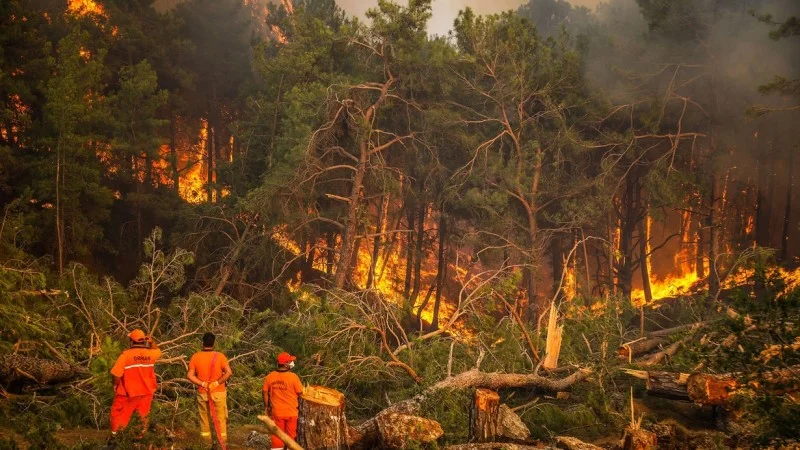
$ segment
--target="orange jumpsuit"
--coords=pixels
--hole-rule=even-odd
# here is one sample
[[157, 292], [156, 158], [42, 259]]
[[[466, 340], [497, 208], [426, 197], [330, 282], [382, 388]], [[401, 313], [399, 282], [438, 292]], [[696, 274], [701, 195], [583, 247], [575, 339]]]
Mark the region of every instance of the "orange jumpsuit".
[[121, 382], [117, 385], [111, 409], [111, 415], [110, 419], [112, 433], [128, 425], [134, 411], [138, 412], [145, 424], [150, 410], [154, 393], [157, 387], [154, 365], [161, 355], [161, 351], [157, 349], [134, 347], [122, 352], [110, 371], [112, 375], [121, 378]]
[[[270, 402], [272, 419], [280, 429], [288, 434], [292, 439], [296, 439], [297, 433], [297, 425], [299, 413], [298, 406], [299, 405], [298, 398], [303, 391], [302, 383], [297, 375], [287, 370], [278, 370], [272, 372], [266, 376], [262, 390], [268, 392]], [[273, 434], [272, 439], [272, 448], [284, 448], [284, 443]]]

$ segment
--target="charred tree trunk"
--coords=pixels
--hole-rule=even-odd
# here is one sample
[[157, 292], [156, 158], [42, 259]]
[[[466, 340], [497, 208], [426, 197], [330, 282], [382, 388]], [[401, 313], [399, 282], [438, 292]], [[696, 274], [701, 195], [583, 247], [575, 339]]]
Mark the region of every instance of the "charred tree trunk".
[[499, 410], [500, 404], [498, 392], [486, 389], [477, 389], [474, 398], [470, 411], [470, 421], [469, 432], [470, 442], [491, 442], [495, 441], [499, 433]]
[[717, 245], [718, 245], [716, 210], [717, 202], [717, 177], [712, 173], [709, 194], [709, 203], [707, 220], [707, 224], [709, 240], [708, 244], [709, 250], [708, 254], [709, 258], [709, 274], [708, 278], [709, 294], [712, 299], [716, 299], [719, 292], [720, 284], [720, 279], [717, 270], [716, 262], [718, 251]]
[[172, 169], [172, 173], [173, 187], [176, 193], [180, 194], [180, 171], [178, 159], [177, 138], [178, 128], [177, 118], [174, 113], [170, 115], [170, 162]]
[[781, 248], [780, 257], [782, 261], [787, 261], [789, 258], [789, 243], [790, 227], [792, 210], [794, 174], [794, 151], [790, 149], [789, 156], [787, 173], [786, 202], [784, 214], [783, 228], [781, 238]]
[[413, 276], [413, 285], [409, 300], [411, 306], [415, 305], [419, 294], [421, 282], [421, 269], [423, 257], [425, 228], [424, 229], [427, 205], [423, 197], [419, 206], [417, 226], [417, 239], [415, 243], [415, 256]]
[[[415, 228], [415, 217], [413, 205], [408, 205], [406, 212], [407, 213], [408, 239], [406, 249], [406, 264], [404, 286], [404, 297], [408, 304], [409, 309], [413, 308], [413, 303], [409, 301], [411, 290], [412, 277], [414, 264], [414, 250]], [[409, 198], [405, 202], [410, 203]], [[417, 237], [418, 240], [421, 237]]]
[[300, 399], [300, 414], [299, 418], [297, 443], [307, 450], [339, 450], [348, 448], [348, 427], [345, 414], [345, 396], [336, 390], [319, 386], [312, 386], [305, 389]]
[[440, 211], [438, 245], [439, 245], [436, 284], [436, 293], [434, 303], [433, 319], [431, 324], [433, 329], [438, 329], [439, 325], [439, 314], [443, 289], [447, 274], [446, 247], [447, 224], [443, 205]]
[[648, 226], [644, 221], [640, 222], [638, 227], [640, 236], [639, 243], [639, 247], [640, 253], [639, 260], [643, 289], [646, 303], [650, 304], [653, 300], [648, 263], [649, 256], [648, 252], [649, 250], [648, 245], [650, 237]]
[[214, 157], [212, 141], [212, 136], [214, 132], [214, 129], [211, 122], [211, 118], [209, 116], [209, 121], [207, 122], [206, 141], [207, 175], [207, 185], [206, 187], [207, 203], [213, 203], [214, 166]]
[[758, 161], [757, 190], [756, 217], [755, 232], [757, 245], [767, 248], [770, 244], [770, 228], [771, 204], [772, 200], [771, 193], [768, 187], [770, 176], [765, 160], [770, 159], [767, 151], [762, 150]]
[[331, 276], [333, 272], [333, 268], [335, 264], [335, 232], [327, 232], [326, 235], [326, 243], [327, 247], [326, 252], [326, 275]]
[[375, 230], [375, 236], [373, 239], [373, 245], [369, 271], [365, 289], [372, 289], [375, 279], [377, 264], [379, 259], [382, 240], [382, 233], [384, 229], [385, 216], [388, 209], [389, 195], [383, 195], [380, 202]]
[[361, 194], [369, 160], [369, 152], [368, 143], [365, 139], [359, 144], [360, 150], [359, 162], [356, 167], [356, 172], [353, 179], [347, 208], [348, 208], [347, 218], [343, 232], [342, 243], [340, 251], [340, 258], [337, 265], [334, 281], [334, 286], [338, 289], [342, 289], [348, 280], [351, 269], [352, 259], [357, 237], [358, 219], [358, 215], [360, 208], [361, 198]]

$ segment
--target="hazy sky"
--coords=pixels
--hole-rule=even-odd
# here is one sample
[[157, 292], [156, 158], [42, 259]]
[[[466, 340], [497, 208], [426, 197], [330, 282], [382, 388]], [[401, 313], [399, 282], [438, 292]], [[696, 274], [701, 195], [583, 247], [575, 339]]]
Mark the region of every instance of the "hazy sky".
[[[527, 2], [527, 0], [433, 0], [433, 15], [429, 27], [429, 32], [437, 34], [444, 34], [452, 28], [453, 21], [460, 10], [468, 6], [480, 14], [494, 13], [510, 9], [515, 9], [520, 5]], [[362, 16], [365, 11], [377, 4], [377, 0], [340, 0], [336, 2], [345, 9], [348, 13]], [[585, 6], [593, 9], [601, 0], [572, 0], [573, 5]]]

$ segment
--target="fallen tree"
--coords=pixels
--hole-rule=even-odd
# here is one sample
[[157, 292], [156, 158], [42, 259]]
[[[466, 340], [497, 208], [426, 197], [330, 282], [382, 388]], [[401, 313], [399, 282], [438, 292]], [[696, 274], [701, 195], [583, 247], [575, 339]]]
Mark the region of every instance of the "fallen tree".
[[25, 384], [45, 385], [66, 382], [85, 374], [83, 369], [72, 365], [65, 361], [57, 361], [15, 354], [0, 355], [0, 384], [9, 387], [21, 387]]
[[412, 415], [418, 413], [420, 406], [425, 399], [438, 391], [450, 389], [465, 389], [484, 388], [494, 390], [506, 388], [523, 388], [540, 389], [554, 392], [563, 391], [574, 384], [584, 380], [593, 372], [589, 369], [581, 369], [570, 375], [560, 379], [552, 379], [541, 376], [535, 373], [525, 374], [490, 372], [492, 373], [483, 372], [476, 368], [444, 379], [427, 388], [421, 393], [409, 399], [391, 405], [372, 418], [355, 427], [350, 428], [351, 438], [351, 448], [371, 448], [362, 446], [378, 439], [379, 432], [377, 418], [384, 414], [397, 413]]

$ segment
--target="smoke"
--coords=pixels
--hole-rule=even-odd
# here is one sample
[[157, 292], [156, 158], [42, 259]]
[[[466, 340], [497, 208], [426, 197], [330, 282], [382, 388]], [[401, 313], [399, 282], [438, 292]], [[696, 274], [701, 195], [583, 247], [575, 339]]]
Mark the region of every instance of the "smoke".
[[[429, 34], [446, 35], [452, 28], [453, 22], [459, 11], [469, 7], [479, 14], [488, 14], [497, 13], [508, 10], [515, 10], [520, 6], [528, 2], [526, 0], [433, 0], [433, 15], [429, 24]], [[348, 14], [363, 17], [365, 12], [377, 4], [377, 0], [341, 0], [337, 2]], [[574, 0], [569, 2], [576, 6], [584, 6], [593, 10], [603, 0]], [[401, 0], [400, 3], [408, 3]]]

